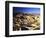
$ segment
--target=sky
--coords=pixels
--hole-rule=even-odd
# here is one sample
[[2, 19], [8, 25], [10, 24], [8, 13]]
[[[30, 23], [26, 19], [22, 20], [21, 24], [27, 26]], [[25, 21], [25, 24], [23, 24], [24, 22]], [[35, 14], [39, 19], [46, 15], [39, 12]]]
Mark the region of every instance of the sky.
[[20, 12], [24, 13], [35, 14], [40, 14], [40, 8], [34, 8], [22, 7], [13, 7], [13, 13]]

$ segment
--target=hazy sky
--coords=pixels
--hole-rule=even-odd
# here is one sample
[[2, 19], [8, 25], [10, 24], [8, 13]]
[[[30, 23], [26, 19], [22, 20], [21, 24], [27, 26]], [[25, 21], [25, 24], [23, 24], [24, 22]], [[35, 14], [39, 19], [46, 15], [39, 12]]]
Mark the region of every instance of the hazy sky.
[[13, 7], [13, 11], [14, 13], [19, 12], [28, 13], [30, 13], [33, 14], [31, 13], [36, 14], [40, 14], [40, 8], [34, 8], [22, 7]]

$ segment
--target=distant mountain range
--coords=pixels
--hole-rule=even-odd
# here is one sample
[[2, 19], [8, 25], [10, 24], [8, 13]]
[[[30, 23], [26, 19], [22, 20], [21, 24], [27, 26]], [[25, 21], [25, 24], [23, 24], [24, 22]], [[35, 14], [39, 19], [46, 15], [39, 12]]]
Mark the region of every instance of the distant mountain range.
[[31, 15], [41, 15], [39, 14], [35, 13], [37, 14], [33, 13], [29, 13], [25, 12], [27, 13], [19, 12], [15, 12], [17, 13], [13, 13], [13, 15], [20, 14]]

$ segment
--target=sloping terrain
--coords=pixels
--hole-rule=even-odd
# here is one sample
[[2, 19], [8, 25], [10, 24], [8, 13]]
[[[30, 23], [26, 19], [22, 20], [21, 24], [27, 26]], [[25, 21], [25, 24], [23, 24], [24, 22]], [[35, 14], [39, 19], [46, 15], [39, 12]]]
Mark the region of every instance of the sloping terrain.
[[13, 16], [13, 31], [24, 30], [40, 30], [40, 15], [36, 15], [28, 14], [22, 14], [20, 13]]

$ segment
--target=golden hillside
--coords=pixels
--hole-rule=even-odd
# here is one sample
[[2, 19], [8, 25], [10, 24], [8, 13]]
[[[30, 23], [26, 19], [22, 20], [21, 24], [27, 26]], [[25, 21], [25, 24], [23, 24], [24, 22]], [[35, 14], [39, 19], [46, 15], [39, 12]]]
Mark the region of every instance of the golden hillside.
[[17, 15], [13, 17], [13, 29], [14, 31], [19, 30], [23, 30], [21, 29], [26, 30], [22, 28], [27, 28], [27, 30], [39, 30], [40, 28], [40, 17], [41, 16], [37, 15], [25, 14], [17, 14]]

